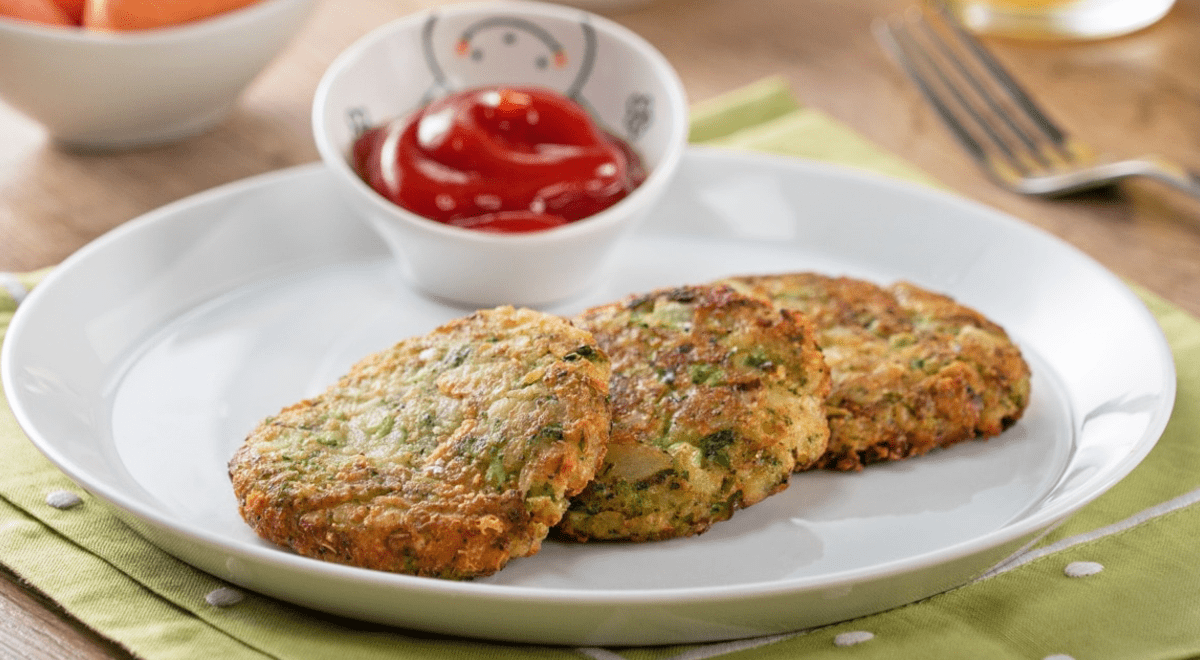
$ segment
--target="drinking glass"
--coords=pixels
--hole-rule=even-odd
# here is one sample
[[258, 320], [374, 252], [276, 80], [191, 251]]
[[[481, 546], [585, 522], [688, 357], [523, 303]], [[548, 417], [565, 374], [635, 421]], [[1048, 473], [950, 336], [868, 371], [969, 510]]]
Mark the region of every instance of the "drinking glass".
[[1010, 37], [1047, 39], [1093, 39], [1120, 36], [1148, 26], [1162, 18], [1174, 4], [1174, 0], [950, 0], [949, 4], [960, 20], [974, 31]]

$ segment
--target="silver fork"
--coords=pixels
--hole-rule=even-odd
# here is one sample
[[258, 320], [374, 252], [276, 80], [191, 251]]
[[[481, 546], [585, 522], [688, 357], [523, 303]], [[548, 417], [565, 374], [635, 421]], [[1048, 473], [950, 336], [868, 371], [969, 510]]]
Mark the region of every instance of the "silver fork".
[[968, 33], [941, 1], [926, 2], [926, 11], [913, 7], [901, 17], [875, 23], [876, 37], [914, 83], [955, 137], [969, 153], [1000, 185], [1022, 194], [1052, 197], [1112, 185], [1127, 177], [1149, 177], [1200, 198], [1200, 175], [1154, 154], [1127, 160], [1101, 160], [1085, 145], [1067, 135], [1042, 110], [980, 42]]

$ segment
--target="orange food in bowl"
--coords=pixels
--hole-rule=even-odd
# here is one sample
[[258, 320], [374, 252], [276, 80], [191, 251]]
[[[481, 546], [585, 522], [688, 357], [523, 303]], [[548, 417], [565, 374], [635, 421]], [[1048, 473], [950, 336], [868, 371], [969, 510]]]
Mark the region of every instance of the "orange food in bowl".
[[67, 16], [75, 25], [81, 25], [85, 8], [86, 0], [52, 0]]
[[258, 0], [4, 0], [0, 0], [0, 16], [48, 25], [65, 26], [78, 26], [101, 31], [123, 31], [155, 28], [184, 23], [209, 17], [249, 5]]
[[52, 0], [0, 0], [0, 16], [33, 22], [51, 25], [71, 26], [79, 24], [58, 3]]
[[84, 27], [97, 30], [118, 31], [148, 29], [167, 26], [202, 19], [252, 4], [255, 0], [192, 0], [169, 2], [158, 0], [87, 0], [83, 18]]

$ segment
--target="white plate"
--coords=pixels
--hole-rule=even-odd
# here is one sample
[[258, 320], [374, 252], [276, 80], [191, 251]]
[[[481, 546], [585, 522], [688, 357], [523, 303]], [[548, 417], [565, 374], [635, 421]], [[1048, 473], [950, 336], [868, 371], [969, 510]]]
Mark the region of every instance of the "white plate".
[[3, 350], [3, 382], [19, 421], [39, 448], [61, 469], [155, 543], [193, 565], [239, 585], [317, 609], [416, 629], [523, 642], [611, 645], [690, 642], [776, 633], [837, 621], [907, 603], [971, 580], [1116, 483], [1149, 452], [1168, 419], [1174, 398], [1174, 367], [1162, 333], [1140, 301], [1112, 274], [1064, 243], [1013, 219], [944, 194], [857, 172], [783, 158], [692, 149], [665, 202], [611, 263], [606, 285], [552, 311], [567, 313], [629, 293], [738, 273], [816, 270], [888, 281], [901, 277], [952, 295], [1002, 323], [1020, 344], [1033, 368], [1033, 396], [1027, 415], [1003, 436], [852, 474], [796, 474], [788, 490], [694, 538], [644, 544], [546, 544], [543, 551], [476, 582], [452, 582], [363, 570], [300, 557], [260, 541], [239, 518], [224, 466], [251, 426], [287, 403], [318, 392], [361, 356], [465, 313], [407, 289], [379, 241], [340, 201], [324, 168], [306, 166], [226, 186], [173, 204], [119, 228], [72, 256], [21, 305]]

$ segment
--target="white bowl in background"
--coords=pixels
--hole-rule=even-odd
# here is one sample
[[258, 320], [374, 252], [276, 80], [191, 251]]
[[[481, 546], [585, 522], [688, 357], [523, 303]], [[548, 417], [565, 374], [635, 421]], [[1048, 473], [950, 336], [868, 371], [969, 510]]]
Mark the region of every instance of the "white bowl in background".
[[317, 0], [262, 0], [248, 6], [209, 18], [169, 27], [116, 33], [42, 25], [0, 17], [0, 99], [44, 126], [54, 140], [65, 147], [79, 149], [118, 149], [170, 141], [203, 132], [223, 119], [231, 111], [243, 90], [299, 30]]
[[[449, 5], [399, 19], [370, 32], [339, 55], [324, 75], [314, 96], [313, 125], [316, 146], [341, 188], [387, 242], [413, 285], [431, 295], [467, 305], [541, 305], [571, 297], [589, 285], [618, 241], [661, 197], [685, 149], [688, 123], [686, 94], [675, 70], [651, 44], [617, 23], [579, 9], [544, 3], [512, 1]], [[416, 215], [375, 192], [355, 172], [349, 156], [354, 141], [366, 128], [405, 116], [448, 92], [489, 85], [532, 85], [553, 89], [580, 102], [603, 128], [630, 143], [642, 158], [648, 172], [647, 180], [626, 197], [598, 214], [553, 229], [519, 234], [497, 234], [455, 227]]]

